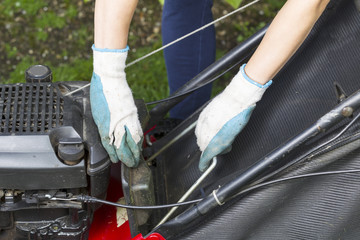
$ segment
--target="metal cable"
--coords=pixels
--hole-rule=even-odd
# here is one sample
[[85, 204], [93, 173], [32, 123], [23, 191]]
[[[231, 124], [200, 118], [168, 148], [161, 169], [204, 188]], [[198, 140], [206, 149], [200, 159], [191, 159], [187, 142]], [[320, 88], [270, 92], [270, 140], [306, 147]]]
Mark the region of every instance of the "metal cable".
[[224, 19], [240, 11], [244, 10], [254, 4], [260, 1], [261, 0], [255, 0], [237, 9], [203, 26], [179, 38], [147, 54], [146, 55], [135, 60], [126, 65], [126, 67], [128, 67], [147, 58], [156, 53], [161, 51], [166, 48], [190, 36]]
[[314, 148], [291, 161], [278, 169], [272, 172], [260, 179], [254, 182], [254, 184], [257, 184], [262, 182], [272, 177], [297, 163], [306, 158], [309, 157], [317, 151], [326, 145], [333, 142], [343, 135], [360, 117], [360, 113], [357, 114], [355, 118], [350, 121], [336, 136], [325, 142], [319, 145]]
[[157, 104], [175, 99], [191, 93], [213, 82], [227, 73], [242, 62], [242, 61], [243, 60], [239, 61], [223, 72], [213, 78], [205, 83], [199, 86], [193, 88], [183, 93], [172, 96], [170, 96], [166, 98], [150, 102], [147, 102], [146, 105], [152, 105]]
[[[157, 53], [186, 38], [218, 22], [223, 20], [228, 17], [236, 13], [244, 10], [260, 1], [261, 0], [255, 0], [251, 2], [221, 17], [197, 29], [173, 41], [149, 53], [133, 61], [126, 65], [126, 67], [128, 67], [137, 63]], [[64, 96], [68, 96], [90, 86], [90, 83], [78, 88], [75, 90], [68, 93], [64, 94]]]
[[89, 196], [83, 195], [78, 198], [78, 201], [86, 202], [91, 203], [101, 203], [118, 207], [129, 209], [141, 209], [146, 210], [155, 209], [170, 208], [187, 205], [196, 203], [202, 200], [203, 199], [197, 199], [184, 202], [180, 202], [178, 203], [161, 205], [145, 206], [136, 206], [121, 204], [104, 200]]
[[258, 184], [243, 190], [233, 197], [252, 191], [256, 189], [260, 188], [274, 184], [283, 182], [291, 180], [293, 180], [310, 177], [324, 176], [341, 174], [360, 173], [360, 169], [350, 169], [348, 170], [330, 171], [322, 172], [318, 172], [305, 174], [287, 177], [282, 178], [273, 180]]
[[[208, 168], [197, 180], [179, 200], [178, 203], [184, 202], [194, 191], [204, 180], [209, 174], [213, 171], [217, 164], [217, 157], [214, 157], [211, 164]], [[156, 226], [155, 228], [160, 225], [166, 222], [171, 216], [178, 208], [179, 207], [173, 207], [162, 219]]]
[[[253, 186], [245, 189], [238, 193], [236, 196], [261, 188], [275, 184], [284, 182], [294, 180], [311, 177], [317, 177], [342, 174], [360, 173], [360, 169], [347, 169], [349, 170], [330, 171], [311, 173], [282, 178], [269, 181], [259, 184]], [[197, 199], [189, 201], [179, 203], [162, 205], [136, 206], [121, 204], [100, 199], [85, 195], [83, 195], [76, 198], [76, 202], [77, 201], [92, 203], [101, 203], [118, 207], [129, 209], [138, 209], [149, 210], [153, 209], [172, 208], [172, 207], [188, 205], [200, 202], [200, 201], [204, 199]], [[68, 198], [70, 199], [62, 198], [52, 198], [48, 200], [57, 201], [75, 201], [75, 198]]]

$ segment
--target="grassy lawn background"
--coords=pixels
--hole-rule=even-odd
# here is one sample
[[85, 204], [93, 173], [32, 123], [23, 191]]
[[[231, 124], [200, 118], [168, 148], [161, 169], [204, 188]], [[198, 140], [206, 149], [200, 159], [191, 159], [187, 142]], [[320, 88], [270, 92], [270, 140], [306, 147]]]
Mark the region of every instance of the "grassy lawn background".
[[[60, 1], [38, 0], [34, 1], [22, 0], [2, 0], [0, 6], [0, 83], [9, 83], [24, 82], [24, 72], [30, 66], [36, 64], [46, 64], [52, 69], [55, 81], [89, 81], [92, 73], [92, 55], [91, 46], [93, 42], [93, 14], [94, 2], [87, 0], [68, 0]], [[270, 21], [285, 1], [281, 0], [263, 0], [258, 4], [221, 22], [216, 25], [217, 41], [217, 57], [220, 57], [240, 42], [247, 38]], [[134, 16], [129, 36], [129, 45], [131, 49], [128, 59], [128, 63], [142, 56], [161, 46], [161, 5], [158, 0], [140, 1]], [[157, 54], [135, 65], [131, 66], [126, 70], [128, 81], [133, 91], [135, 98], [142, 98], [146, 101], [157, 100], [168, 96], [166, 71], [162, 52]], [[233, 7], [224, 1], [214, 1], [213, 14], [216, 19], [233, 10]], [[215, 83], [214, 94], [222, 89], [231, 78], [233, 73], [229, 73]], [[243, 1], [244, 5], [251, 1]]]

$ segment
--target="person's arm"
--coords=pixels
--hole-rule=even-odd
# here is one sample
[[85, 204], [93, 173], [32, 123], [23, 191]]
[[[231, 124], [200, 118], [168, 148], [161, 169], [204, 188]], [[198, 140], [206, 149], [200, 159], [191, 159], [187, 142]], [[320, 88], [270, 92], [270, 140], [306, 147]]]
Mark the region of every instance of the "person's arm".
[[139, 163], [141, 156], [141, 150], [143, 135], [132, 93], [127, 83], [125, 71], [126, 61], [129, 48], [127, 42], [130, 23], [138, 0], [97, 0], [95, 8], [95, 39], [93, 47], [93, 75], [91, 80], [90, 95], [91, 108], [94, 121], [98, 128], [102, 144], [108, 153], [112, 162], [116, 162], [121, 161], [129, 167], [136, 167]]
[[264, 38], [246, 66], [242, 66], [239, 72], [221, 94], [212, 100], [212, 102], [201, 112], [195, 132], [198, 145], [202, 153], [199, 164], [200, 171], [204, 171], [208, 167], [212, 158], [217, 155], [220, 154], [230, 147], [236, 137], [242, 130], [248, 122], [257, 102], [261, 99], [265, 91], [272, 83], [271, 79], [275, 76], [300, 46], [327, 5], [330, 0], [288, 0], [272, 22]]
[[138, 0], [97, 0], [95, 4], [95, 18], [94, 23], [95, 27], [95, 31], [94, 41], [96, 48], [121, 49], [126, 48], [127, 44], [129, 28]]
[[255, 81], [261, 84], [264, 84], [274, 77], [301, 45], [309, 33], [313, 26], [324, 10], [329, 1], [330, 0], [288, 0], [274, 19], [261, 43], [245, 67], [245, 71], [248, 76]]

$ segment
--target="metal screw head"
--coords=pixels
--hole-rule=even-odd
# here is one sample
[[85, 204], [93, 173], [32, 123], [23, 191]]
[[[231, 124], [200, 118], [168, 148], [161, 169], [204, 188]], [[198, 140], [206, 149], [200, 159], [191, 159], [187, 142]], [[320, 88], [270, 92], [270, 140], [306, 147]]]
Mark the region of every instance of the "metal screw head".
[[40, 235], [44, 235], [42, 236], [47, 235], [48, 232], [47, 229], [41, 229], [40, 231]]
[[354, 111], [352, 107], [345, 107], [341, 110], [343, 111], [341, 112], [344, 117], [348, 117], [352, 116], [353, 112]]
[[25, 72], [25, 78], [28, 83], [33, 83], [48, 82], [52, 82], [52, 73], [51, 69], [47, 66], [43, 65], [36, 65], [29, 67]]
[[60, 231], [61, 229], [60, 225], [58, 223], [54, 223], [51, 227], [51, 230], [56, 233]]
[[8, 197], [12, 197], [13, 195], [13, 191], [11, 190], [6, 190], [5, 192], [5, 196]]

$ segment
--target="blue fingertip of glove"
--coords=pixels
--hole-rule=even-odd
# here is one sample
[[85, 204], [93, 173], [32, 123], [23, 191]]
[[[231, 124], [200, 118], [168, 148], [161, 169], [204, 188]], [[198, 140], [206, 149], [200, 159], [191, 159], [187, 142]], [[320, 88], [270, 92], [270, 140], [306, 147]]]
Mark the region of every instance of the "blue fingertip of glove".
[[125, 127], [125, 133], [122, 139], [122, 141], [120, 147], [116, 151], [118, 157], [126, 166], [131, 167], [137, 167], [139, 163], [140, 159], [141, 150], [142, 140], [137, 144], [133, 139], [129, 130], [126, 125]]
[[100, 77], [95, 73], [93, 73], [90, 89], [91, 105], [93, 118], [98, 128], [100, 135], [102, 144], [105, 149], [108, 153], [111, 161], [114, 163], [121, 161], [129, 167], [136, 167], [139, 163], [141, 154], [142, 138], [138, 144], [133, 139], [129, 129], [125, 125], [125, 134], [124, 134], [119, 148], [118, 149], [112, 144], [110, 144], [109, 130], [110, 128], [110, 113], [107, 101], [103, 93], [103, 88]]
[[252, 105], [230, 120], [225, 124], [210, 142], [206, 148], [203, 152], [200, 158], [199, 167], [200, 171], [205, 171], [208, 167], [210, 163], [212, 158], [222, 153], [230, 147], [235, 139], [235, 138], [247, 124], [254, 109], [256, 105]]

